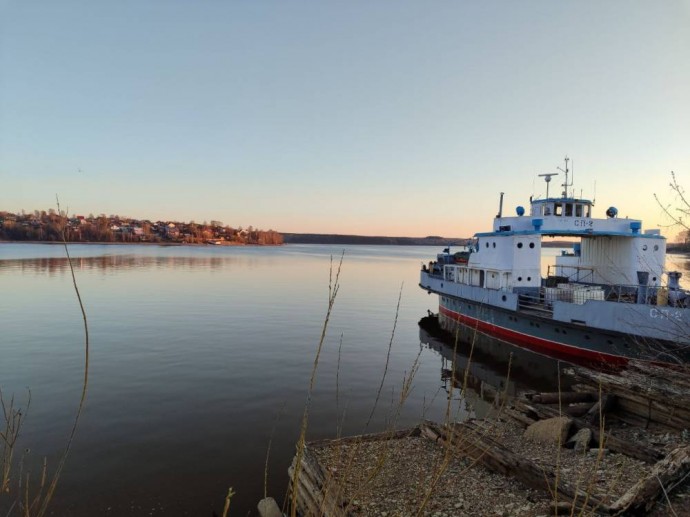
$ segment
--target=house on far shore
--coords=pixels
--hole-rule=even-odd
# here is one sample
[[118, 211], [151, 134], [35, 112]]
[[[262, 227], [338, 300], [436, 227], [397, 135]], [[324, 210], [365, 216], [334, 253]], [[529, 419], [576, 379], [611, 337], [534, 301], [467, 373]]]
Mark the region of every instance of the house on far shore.
[[171, 223], [170, 223], [165, 226], [165, 236], [168, 238], [173, 239], [177, 239], [180, 235], [180, 231], [176, 226], [175, 224]]

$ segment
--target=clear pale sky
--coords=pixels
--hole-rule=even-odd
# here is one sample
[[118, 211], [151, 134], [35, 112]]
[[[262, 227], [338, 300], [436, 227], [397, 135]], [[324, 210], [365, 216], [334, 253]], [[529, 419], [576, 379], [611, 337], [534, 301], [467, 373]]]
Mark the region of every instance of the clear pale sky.
[[537, 174], [556, 171], [566, 153], [574, 160], [576, 190], [591, 198], [596, 193], [596, 216], [614, 204], [622, 215], [644, 218], [646, 228], [665, 222], [652, 193], [674, 202], [668, 187], [671, 169], [690, 190], [690, 1], [346, 1], [96, 0], [0, 1], [0, 210], [17, 211], [54, 208], [56, 193], [73, 214], [118, 214], [138, 218], [211, 221], [289, 232], [351, 233], [364, 235], [461, 236], [488, 229], [498, 207], [499, 192], [506, 192], [506, 212], [545, 192]]

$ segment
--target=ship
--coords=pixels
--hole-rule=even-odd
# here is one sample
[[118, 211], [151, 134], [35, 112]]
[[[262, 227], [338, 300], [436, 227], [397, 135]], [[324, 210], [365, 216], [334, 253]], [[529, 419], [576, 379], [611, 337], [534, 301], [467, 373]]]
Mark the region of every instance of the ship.
[[[448, 247], [420, 270], [420, 288], [439, 296], [439, 325], [448, 332], [483, 333], [533, 351], [575, 363], [599, 365], [625, 365], [631, 360], [682, 366], [690, 365], [690, 293], [680, 285], [681, 272], [666, 270], [666, 240], [659, 229], [643, 229], [641, 220], [619, 217], [617, 209], [611, 205], [600, 219], [593, 216], [594, 201], [575, 196], [568, 157], [564, 168], [558, 167], [566, 176], [559, 196], [549, 196], [549, 183], [558, 173], [540, 174], [546, 185], [546, 197], [530, 197], [529, 216], [523, 206], [516, 206], [515, 215], [503, 215], [504, 193], [500, 194], [498, 214], [494, 218], [492, 231], [477, 233], [455, 254]], [[544, 241], [550, 238], [565, 240], [568, 245], [543, 272]]]

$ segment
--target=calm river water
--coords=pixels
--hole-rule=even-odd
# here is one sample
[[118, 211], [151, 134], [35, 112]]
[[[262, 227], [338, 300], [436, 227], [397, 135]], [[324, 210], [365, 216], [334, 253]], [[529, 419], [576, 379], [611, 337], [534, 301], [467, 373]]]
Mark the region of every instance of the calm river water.
[[[413, 426], [423, 418], [443, 419], [448, 399], [447, 359], [453, 351], [419, 330], [418, 322], [429, 310], [437, 312], [437, 299], [417, 288], [419, 266], [435, 255], [437, 248], [376, 246], [191, 247], [72, 245], [70, 249], [88, 318], [91, 347], [88, 396], [76, 438], [51, 507], [55, 515], [220, 515], [229, 486], [234, 488], [231, 515], [248, 515], [263, 495], [267, 452], [268, 493], [282, 501], [327, 305], [330, 262], [345, 252], [337, 297], [319, 364], [310, 415], [308, 440], [347, 434], [381, 431], [393, 421], [397, 427]], [[83, 325], [63, 248], [56, 245], [0, 243], [0, 387], [6, 402], [14, 393], [15, 405], [25, 406], [30, 389], [31, 401], [17, 447], [17, 462], [24, 451], [23, 468], [37, 478], [44, 456], [52, 473], [69, 435], [82, 388], [84, 343]], [[507, 389], [550, 389], [556, 375], [557, 363], [529, 354], [517, 354]], [[498, 360], [478, 353], [469, 384], [478, 393], [491, 386], [505, 389], [508, 351], [492, 349]], [[484, 413], [487, 405], [472, 391], [461, 401], [456, 390], [451, 401], [458, 416]], [[366, 425], [382, 380], [401, 290], [400, 308], [382, 393], [370, 424]], [[399, 412], [397, 401], [404, 380], [419, 359], [411, 394]], [[4, 516], [10, 500], [0, 495], [0, 514]]]

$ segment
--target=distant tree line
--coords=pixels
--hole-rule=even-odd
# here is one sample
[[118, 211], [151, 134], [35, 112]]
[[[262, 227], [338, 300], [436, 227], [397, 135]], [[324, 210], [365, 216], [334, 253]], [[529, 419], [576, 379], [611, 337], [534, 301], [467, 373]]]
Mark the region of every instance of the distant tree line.
[[690, 230], [685, 229], [681, 231], [676, 238], [676, 242], [669, 242], [667, 246], [667, 251], [671, 252], [682, 253], [686, 253], [690, 252]]
[[324, 244], [347, 245], [406, 245], [449, 246], [462, 246], [466, 244], [469, 239], [460, 237], [446, 238], [439, 236], [415, 237], [397, 237], [375, 236], [348, 235], [338, 234], [312, 234], [282, 233], [285, 243], [292, 244]]
[[69, 242], [144, 242], [206, 244], [221, 244], [279, 245], [284, 242], [281, 234], [272, 230], [264, 231], [251, 226], [234, 228], [213, 220], [208, 223], [140, 220], [111, 215], [68, 216], [65, 212], [59, 213], [53, 209], [46, 211], [39, 211], [17, 214], [0, 211], [0, 240], [25, 241], [62, 241], [63, 237]]

